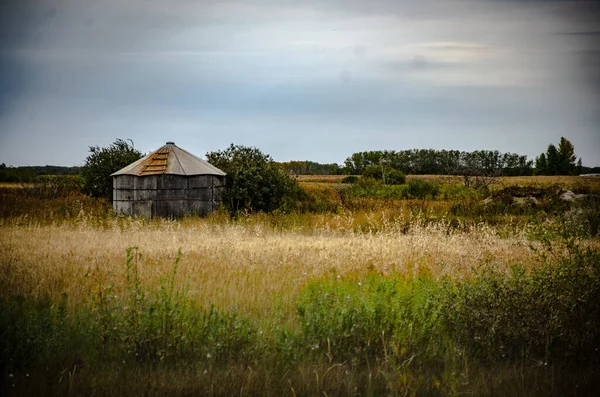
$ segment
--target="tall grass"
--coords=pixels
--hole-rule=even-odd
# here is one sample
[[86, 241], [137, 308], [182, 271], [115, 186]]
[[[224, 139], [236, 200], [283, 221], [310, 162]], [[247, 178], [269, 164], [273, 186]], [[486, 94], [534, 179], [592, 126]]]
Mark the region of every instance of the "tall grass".
[[[139, 279], [140, 256], [136, 248], [129, 248], [121, 268], [123, 278], [94, 275], [87, 297], [69, 311], [66, 293], [59, 300], [12, 295], [0, 301], [0, 324], [4, 330], [0, 338], [4, 376], [2, 386], [4, 393], [115, 394], [149, 392], [162, 395], [166, 392], [229, 395], [233, 393], [276, 395], [416, 394], [453, 395], [457, 393], [531, 395], [591, 393], [597, 386], [598, 357], [594, 350], [599, 341], [598, 303], [600, 295], [598, 250], [571, 245], [554, 260], [529, 270], [513, 268], [507, 273], [486, 267], [465, 278], [439, 277], [424, 267], [419, 272], [387, 276], [378, 272], [316, 278], [301, 287], [292, 313], [277, 305], [261, 315], [268, 317], [269, 324], [235, 308], [220, 310], [213, 305], [204, 308], [188, 296], [189, 281], [178, 280], [181, 253], [162, 273], [159, 283], [153, 288]], [[151, 379], [134, 387], [126, 379], [114, 375], [120, 371], [137, 380], [144, 375]], [[159, 381], [166, 372], [172, 375], [170, 381]], [[286, 321], [285, 316], [295, 316], [296, 322]], [[112, 378], [109, 386], [97, 382]]]

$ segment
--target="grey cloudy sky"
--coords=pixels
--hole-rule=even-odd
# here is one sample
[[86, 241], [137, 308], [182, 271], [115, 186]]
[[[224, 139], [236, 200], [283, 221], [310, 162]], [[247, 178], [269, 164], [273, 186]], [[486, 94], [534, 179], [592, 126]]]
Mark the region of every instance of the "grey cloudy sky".
[[600, 2], [576, 1], [458, 0], [249, 0], [245, 1], [139, 0], [2, 0], [0, 7], [0, 162], [13, 165], [82, 165], [90, 145], [106, 146], [117, 138], [132, 139], [138, 149], [148, 153], [170, 140], [199, 155], [225, 148], [230, 143], [257, 146], [279, 161], [298, 160], [341, 162], [352, 153], [365, 150], [426, 148], [467, 150], [492, 149], [536, 156], [564, 136], [571, 140], [586, 165], [600, 165]]

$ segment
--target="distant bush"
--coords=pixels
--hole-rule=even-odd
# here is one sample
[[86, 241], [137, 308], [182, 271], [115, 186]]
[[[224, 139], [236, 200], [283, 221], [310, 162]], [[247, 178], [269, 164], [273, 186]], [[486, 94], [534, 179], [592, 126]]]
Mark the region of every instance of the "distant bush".
[[427, 198], [434, 198], [438, 195], [440, 190], [439, 185], [434, 183], [423, 180], [418, 179], [409, 181], [406, 191], [408, 198], [424, 199]]
[[383, 181], [385, 184], [392, 185], [396, 185], [405, 183], [405, 176], [402, 172], [395, 169], [388, 165], [371, 165], [366, 167], [362, 175], [365, 178], [372, 178], [379, 181]]
[[388, 171], [386, 175], [385, 176], [385, 183], [389, 185], [400, 185], [405, 183], [406, 179], [406, 178], [405, 174], [400, 171], [392, 169], [393, 170]]
[[346, 184], [352, 184], [356, 183], [359, 179], [359, 177], [354, 175], [350, 175], [345, 177], [341, 180], [341, 183]]
[[382, 178], [382, 167], [378, 165], [371, 165], [366, 167], [362, 174], [363, 178], [372, 178], [377, 180], [381, 180]]

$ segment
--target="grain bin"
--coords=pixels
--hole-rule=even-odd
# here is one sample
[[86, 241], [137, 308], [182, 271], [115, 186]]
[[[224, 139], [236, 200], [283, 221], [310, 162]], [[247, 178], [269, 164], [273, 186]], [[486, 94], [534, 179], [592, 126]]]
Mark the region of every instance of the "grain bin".
[[113, 208], [116, 213], [122, 213], [132, 215], [138, 215], [146, 218], [157, 217], [179, 217], [191, 214], [208, 214], [219, 207], [222, 193], [225, 188], [226, 181], [224, 172], [205, 161], [181, 148], [177, 147], [173, 142], [168, 142], [164, 146], [135, 162], [112, 174], [113, 180]]

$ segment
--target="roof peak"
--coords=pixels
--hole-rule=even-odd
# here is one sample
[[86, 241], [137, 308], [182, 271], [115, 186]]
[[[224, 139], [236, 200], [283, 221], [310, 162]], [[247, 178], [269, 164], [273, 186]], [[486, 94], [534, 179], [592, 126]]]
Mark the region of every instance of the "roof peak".
[[135, 162], [112, 174], [113, 176], [125, 174], [139, 176], [166, 174], [175, 175], [218, 175], [222, 176], [227, 175], [223, 171], [215, 167], [206, 161], [196, 156], [177, 146], [171, 140], [165, 145]]

